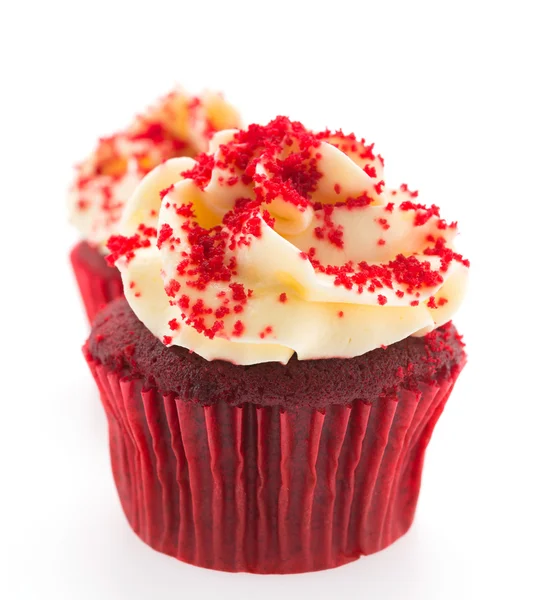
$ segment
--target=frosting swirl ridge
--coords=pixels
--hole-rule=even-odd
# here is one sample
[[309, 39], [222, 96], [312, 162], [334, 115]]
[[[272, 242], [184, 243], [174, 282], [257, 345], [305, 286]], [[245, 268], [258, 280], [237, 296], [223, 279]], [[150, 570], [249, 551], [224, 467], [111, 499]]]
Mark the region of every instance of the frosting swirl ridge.
[[412, 335], [422, 335], [449, 321], [463, 299], [469, 263], [452, 249], [457, 227], [440, 218], [438, 207], [421, 205], [405, 184], [397, 190], [385, 191], [383, 159], [363, 140], [337, 132], [314, 133], [282, 116], [265, 126], [251, 125], [245, 131], [227, 130], [215, 134], [205, 155], [170, 160], [148, 173], [131, 198], [123, 215], [122, 234], [109, 239], [110, 261], [116, 263], [122, 275], [126, 297], [138, 318], [165, 344], [184, 346], [209, 360], [220, 359], [243, 365], [273, 361], [286, 363], [295, 352], [299, 359], [354, 357]]

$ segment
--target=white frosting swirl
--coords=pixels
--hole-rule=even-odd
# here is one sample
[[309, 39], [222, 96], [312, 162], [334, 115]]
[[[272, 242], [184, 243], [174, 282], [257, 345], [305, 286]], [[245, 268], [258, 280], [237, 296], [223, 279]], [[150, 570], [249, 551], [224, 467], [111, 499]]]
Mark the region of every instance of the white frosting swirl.
[[177, 156], [193, 156], [207, 149], [209, 140], [215, 131], [241, 125], [236, 110], [226, 102], [220, 94], [205, 91], [200, 97], [190, 96], [180, 89], [176, 89], [160, 100], [156, 105], [137, 117], [128, 129], [110, 137], [100, 139], [97, 148], [77, 169], [77, 176], [71, 187], [68, 198], [70, 220], [79, 230], [85, 240], [105, 251], [105, 245], [109, 236], [117, 231], [125, 204], [144, 176], [156, 166], [168, 159]]
[[[398, 191], [384, 192], [382, 177], [383, 161], [363, 142], [338, 134], [313, 134], [281, 117], [266, 127], [252, 126], [245, 132], [223, 131], [215, 135], [210, 145], [210, 156], [171, 159], [146, 176], [128, 203], [122, 225], [123, 236], [112, 238], [108, 245], [122, 275], [126, 297], [138, 318], [166, 344], [186, 347], [209, 360], [220, 359], [243, 365], [272, 361], [286, 363], [295, 352], [299, 359], [354, 357], [412, 335], [423, 335], [451, 319], [463, 299], [469, 263], [451, 250], [457, 228], [438, 218], [438, 208], [417, 206], [414, 194], [404, 186]], [[148, 221], [148, 215], [158, 213], [158, 218]]]

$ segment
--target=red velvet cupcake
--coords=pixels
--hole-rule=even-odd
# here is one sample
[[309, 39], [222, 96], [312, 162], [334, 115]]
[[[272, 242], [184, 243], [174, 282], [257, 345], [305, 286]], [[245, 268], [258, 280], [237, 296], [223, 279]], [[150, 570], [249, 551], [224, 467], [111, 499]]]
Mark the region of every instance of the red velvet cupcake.
[[104, 259], [107, 238], [118, 230], [125, 204], [142, 178], [157, 165], [170, 158], [180, 156], [192, 156], [207, 149], [208, 141], [215, 131], [239, 126], [240, 121], [236, 112], [219, 94], [205, 93], [200, 98], [189, 96], [180, 90], [174, 90], [158, 102], [156, 106], [137, 118], [128, 129], [112, 136], [100, 139], [97, 147], [91, 156], [78, 167], [76, 178], [69, 193], [70, 220], [80, 230], [83, 240], [72, 249], [70, 256], [73, 269], [87, 314], [90, 322], [100, 307], [123, 294], [120, 274], [117, 270], [108, 268]]
[[123, 278], [126, 299], [117, 300], [97, 315], [85, 351], [108, 417], [113, 472], [124, 511], [134, 531], [153, 548], [193, 564], [215, 569], [261, 573], [293, 573], [334, 567], [382, 549], [404, 534], [412, 523], [419, 490], [424, 453], [433, 430], [466, 358], [462, 343], [450, 320], [462, 300], [469, 263], [451, 248], [457, 227], [440, 219], [438, 207], [424, 207], [407, 187], [384, 192], [383, 161], [365, 141], [337, 132], [313, 133], [281, 116], [267, 125], [215, 134], [208, 153], [192, 159], [172, 159], [152, 171], [140, 184], [125, 209], [122, 235], [111, 236], [108, 246]]

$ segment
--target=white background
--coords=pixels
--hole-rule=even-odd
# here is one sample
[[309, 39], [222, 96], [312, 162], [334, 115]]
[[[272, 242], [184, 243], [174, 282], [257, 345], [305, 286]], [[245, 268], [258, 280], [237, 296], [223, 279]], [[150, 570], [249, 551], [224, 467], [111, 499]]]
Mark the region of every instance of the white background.
[[[1, 101], [0, 120], [1, 367], [0, 458], [0, 598], [11, 599], [248, 599], [347, 598], [375, 599], [538, 598], [538, 375], [538, 206], [539, 200], [537, 24], [532, 1], [386, 2], [203, 1], [59, 2], [2, 2], [0, 21]], [[67, 223], [65, 197], [73, 163], [86, 155], [99, 135], [113, 132], [177, 81], [195, 92], [205, 87], [223, 89], [250, 122], [285, 113], [314, 127], [342, 127], [375, 142], [385, 158], [388, 182], [419, 188], [423, 202], [440, 204], [448, 220], [460, 220], [461, 250], [472, 260], [472, 281], [467, 301], [456, 321], [468, 344], [469, 362], [437, 427], [428, 454], [415, 524], [409, 534], [387, 550], [337, 570], [298, 576], [268, 577], [225, 574], [197, 569], [151, 551], [129, 530], [117, 500], [109, 468], [105, 419], [80, 349], [88, 331], [66, 257], [77, 236]]]

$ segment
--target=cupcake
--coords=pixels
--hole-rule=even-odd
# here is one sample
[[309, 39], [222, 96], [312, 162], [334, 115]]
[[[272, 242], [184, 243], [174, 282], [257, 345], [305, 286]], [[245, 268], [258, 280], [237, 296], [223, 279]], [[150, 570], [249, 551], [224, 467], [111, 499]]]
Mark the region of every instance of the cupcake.
[[129, 128], [109, 137], [101, 138], [94, 152], [78, 166], [76, 176], [69, 193], [70, 220], [80, 232], [82, 240], [71, 251], [71, 262], [87, 314], [90, 322], [100, 307], [123, 293], [120, 275], [116, 269], [110, 269], [104, 259], [107, 238], [117, 231], [126, 202], [142, 178], [156, 166], [168, 159], [179, 156], [193, 156], [208, 149], [208, 140], [218, 130], [239, 126], [240, 122], [238, 114], [219, 94], [207, 92], [198, 97], [190, 96], [177, 88], [160, 100], [156, 105], [137, 117]]
[[366, 141], [338, 132], [311, 132], [299, 123], [280, 116], [267, 125], [219, 132], [211, 140], [208, 152], [193, 158], [173, 158], [147, 174], [127, 204], [120, 233], [109, 238], [110, 259], [121, 272], [125, 295], [97, 314], [84, 353], [98, 386], [109, 424], [112, 467], [122, 507], [133, 530], [152, 548], [192, 564], [213, 569], [259, 573], [295, 573], [335, 567], [383, 549], [405, 533], [412, 523], [419, 491], [424, 454], [435, 425], [466, 359], [462, 341], [450, 320], [463, 299], [469, 264], [453, 247], [457, 225], [441, 219], [438, 207], [423, 205], [406, 185], [394, 190], [385, 190], [382, 159]]

